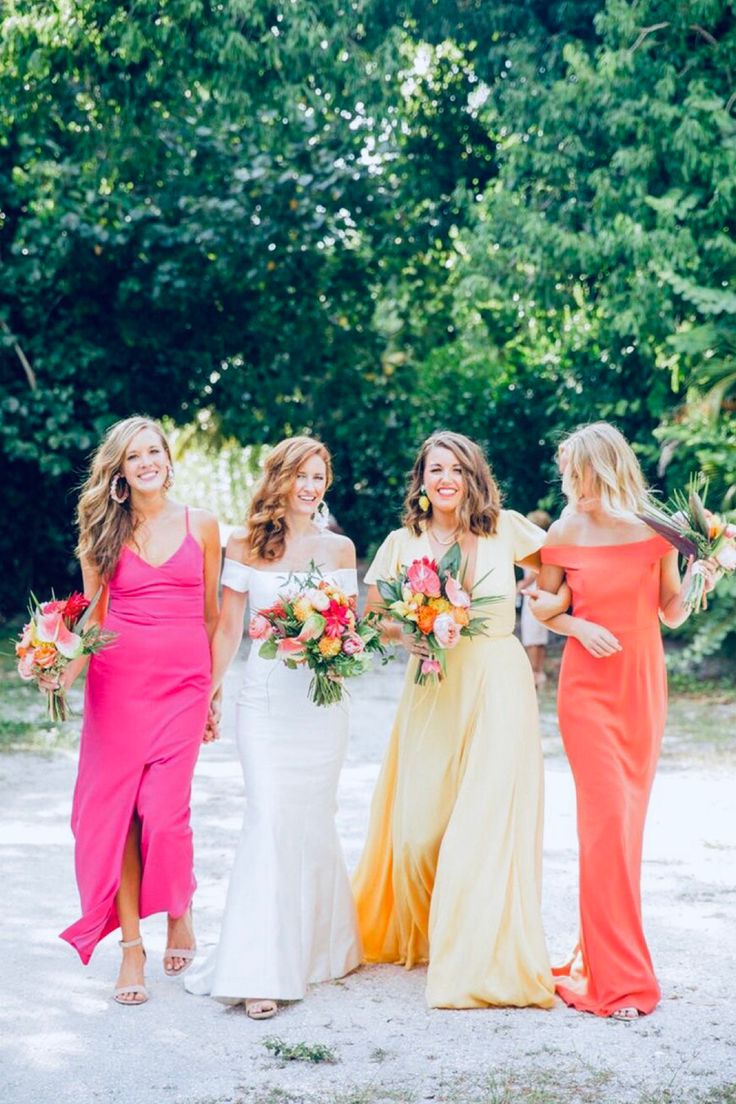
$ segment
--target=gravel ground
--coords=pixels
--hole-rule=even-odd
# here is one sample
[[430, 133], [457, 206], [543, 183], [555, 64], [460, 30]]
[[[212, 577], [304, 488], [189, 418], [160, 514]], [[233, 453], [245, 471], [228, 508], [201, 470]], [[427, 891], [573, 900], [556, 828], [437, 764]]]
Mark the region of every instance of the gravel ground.
[[[433, 1011], [423, 1003], [424, 971], [387, 967], [363, 968], [345, 980], [320, 986], [268, 1023], [249, 1022], [243, 1011], [185, 994], [182, 983], [164, 978], [161, 968], [164, 928], [161, 916], [144, 922], [152, 999], [144, 1008], [121, 1009], [110, 1001], [118, 951], [111, 935], [85, 970], [56, 933], [78, 914], [68, 821], [75, 764], [71, 751], [8, 754], [0, 757], [0, 840], [3, 880], [0, 908], [3, 936], [0, 1065], [1, 1104], [74, 1104], [100, 1100], [114, 1104], [378, 1104], [385, 1101], [475, 1104], [604, 1102], [614, 1104], [736, 1104], [736, 864], [735, 765], [731, 759], [706, 763], [668, 754], [657, 778], [647, 834], [643, 880], [647, 930], [664, 993], [656, 1014], [631, 1024], [600, 1020], [558, 1006], [551, 1011], [525, 1010]], [[199, 883], [195, 919], [201, 945], [214, 940], [241, 815], [242, 785], [232, 737], [232, 697], [238, 678], [237, 667], [228, 678], [229, 705], [221, 743], [203, 750], [195, 779], [194, 822]], [[543, 698], [547, 788], [544, 917], [553, 961], [571, 946], [576, 926], [576, 853], [573, 787], [557, 736], [551, 693]], [[339, 824], [350, 866], [357, 860], [366, 825], [369, 803], [403, 672], [398, 662], [365, 678], [353, 694], [352, 743], [341, 786]], [[290, 1043], [327, 1044], [336, 1056], [336, 1063], [279, 1062], [263, 1043], [275, 1035]]]

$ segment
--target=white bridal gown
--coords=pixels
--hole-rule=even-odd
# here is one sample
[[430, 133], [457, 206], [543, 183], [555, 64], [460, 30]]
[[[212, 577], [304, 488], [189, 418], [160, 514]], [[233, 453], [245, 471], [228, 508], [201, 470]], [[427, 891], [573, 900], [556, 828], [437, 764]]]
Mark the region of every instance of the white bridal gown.
[[[289, 1000], [302, 999], [308, 985], [345, 975], [361, 962], [361, 951], [353, 898], [335, 822], [337, 786], [348, 740], [348, 714], [346, 702], [319, 708], [306, 698], [311, 675], [307, 668], [289, 669], [281, 661], [261, 659], [255, 642], [250, 651], [237, 709], [237, 742], [245, 783], [245, 815], [229, 886], [218, 946], [184, 978], [188, 991], [231, 1003], [255, 997]], [[221, 584], [239, 592], [249, 592], [251, 613], [273, 605], [286, 582], [287, 574], [257, 569], [226, 559]], [[348, 594], [358, 593], [355, 569], [337, 569], [324, 575]]]

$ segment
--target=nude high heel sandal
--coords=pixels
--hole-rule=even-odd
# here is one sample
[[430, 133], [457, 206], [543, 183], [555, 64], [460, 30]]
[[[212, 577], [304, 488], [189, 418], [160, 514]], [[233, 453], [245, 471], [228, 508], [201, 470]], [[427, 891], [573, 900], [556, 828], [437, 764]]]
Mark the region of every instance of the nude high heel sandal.
[[[137, 1006], [147, 1002], [149, 998], [149, 994], [145, 985], [141, 984], [134, 984], [115, 988], [113, 992], [113, 999], [119, 1004], [123, 1006]], [[132, 948], [138, 946], [142, 946], [142, 937], [128, 941], [119, 940], [119, 946], [124, 949]], [[120, 1000], [121, 996], [132, 993], [140, 995], [142, 999], [131, 1001]], [[146, 954], [144, 948], [143, 953], [145, 960]]]

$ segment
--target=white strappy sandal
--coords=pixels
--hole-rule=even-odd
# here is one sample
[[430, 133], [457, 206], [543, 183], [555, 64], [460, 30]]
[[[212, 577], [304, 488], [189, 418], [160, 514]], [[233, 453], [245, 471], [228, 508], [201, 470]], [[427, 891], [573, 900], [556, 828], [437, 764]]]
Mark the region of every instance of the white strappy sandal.
[[[113, 992], [113, 998], [115, 1002], [122, 1006], [137, 1006], [141, 1005], [149, 1000], [149, 994], [145, 984], [133, 984], [115, 988]], [[142, 937], [128, 941], [119, 940], [119, 947], [126, 949], [143, 945]], [[119, 999], [123, 996], [128, 994], [138, 994], [142, 999], [130, 1001]], [[143, 953], [145, 959], [146, 953], [144, 948]]]

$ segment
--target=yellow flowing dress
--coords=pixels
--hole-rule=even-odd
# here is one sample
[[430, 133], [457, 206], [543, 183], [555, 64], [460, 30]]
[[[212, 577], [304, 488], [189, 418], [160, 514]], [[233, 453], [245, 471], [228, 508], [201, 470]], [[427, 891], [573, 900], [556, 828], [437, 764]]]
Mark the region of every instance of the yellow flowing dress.
[[[494, 536], [479, 538], [475, 576], [481, 582], [474, 595], [501, 595], [503, 599], [475, 612], [489, 617], [488, 635], [463, 640], [447, 654], [447, 676], [439, 685], [415, 685], [416, 658], [410, 660], [394, 726], [373, 799], [366, 846], [353, 879], [365, 961], [412, 965], [428, 962], [427, 1001], [432, 1008], [553, 1005], [554, 987], [541, 920], [541, 863], [543, 820], [543, 772], [536, 696], [531, 668], [521, 643], [514, 637], [515, 607], [514, 564], [541, 548], [546, 535], [517, 512], [503, 510]], [[433, 555], [427, 535], [400, 529], [391, 533], [380, 548], [365, 578], [367, 584], [392, 577], [416, 558]]]

